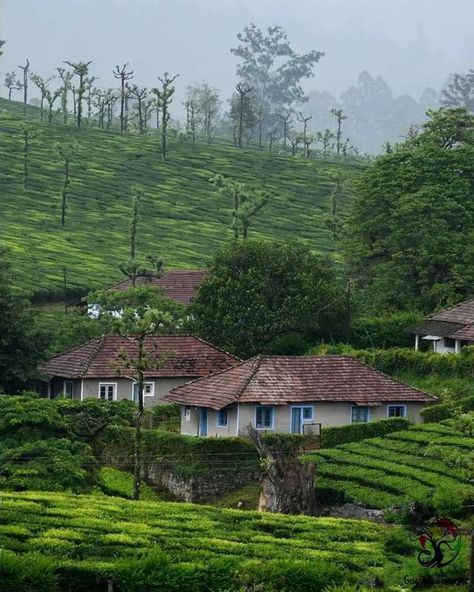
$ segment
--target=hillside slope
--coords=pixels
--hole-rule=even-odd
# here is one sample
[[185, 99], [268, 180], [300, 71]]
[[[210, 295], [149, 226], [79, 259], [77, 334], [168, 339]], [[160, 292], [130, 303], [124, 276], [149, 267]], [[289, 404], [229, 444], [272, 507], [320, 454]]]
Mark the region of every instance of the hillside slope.
[[440, 424], [413, 425], [407, 430], [387, 434], [382, 437], [368, 439], [318, 451], [304, 456], [305, 460], [317, 462], [316, 491], [321, 499], [332, 503], [357, 502], [367, 507], [385, 509], [415, 502], [428, 505], [446, 504], [446, 499], [451, 499], [449, 513], [464, 512], [463, 502], [474, 499], [474, 486], [469, 481], [469, 474], [463, 469], [426, 455], [429, 444], [434, 444], [449, 452], [463, 450], [467, 453], [474, 449], [474, 438], [465, 436], [451, 428]]
[[[117, 265], [128, 258], [131, 205], [130, 187], [136, 183], [142, 184], [146, 191], [139, 230], [138, 255], [153, 254], [162, 258], [168, 268], [202, 267], [221, 244], [231, 236], [229, 207], [208, 182], [209, 177], [218, 173], [249, 183], [272, 193], [271, 203], [258, 215], [250, 232], [251, 236], [279, 238], [297, 237], [307, 241], [316, 251], [335, 252], [338, 246], [324, 220], [331, 212], [335, 175], [342, 167], [344, 176], [351, 178], [364, 168], [360, 163], [340, 164], [249, 150], [238, 150], [221, 142], [214, 145], [196, 144], [183, 140], [171, 141], [169, 162], [160, 160], [158, 139], [153, 136], [143, 137], [87, 128], [81, 131], [58, 124], [39, 124], [39, 110], [29, 107], [27, 117], [38, 133], [31, 145], [30, 188], [26, 194], [23, 189], [23, 142], [21, 132], [23, 117], [20, 105], [0, 99], [0, 245], [10, 248], [18, 285], [36, 296], [61, 296], [66, 268], [69, 290], [94, 288], [121, 278]], [[55, 142], [79, 141], [80, 153], [71, 165], [71, 182], [65, 228], [60, 227], [60, 193], [63, 181], [63, 165], [55, 150]], [[345, 218], [352, 199], [352, 189], [345, 183], [337, 214]]]

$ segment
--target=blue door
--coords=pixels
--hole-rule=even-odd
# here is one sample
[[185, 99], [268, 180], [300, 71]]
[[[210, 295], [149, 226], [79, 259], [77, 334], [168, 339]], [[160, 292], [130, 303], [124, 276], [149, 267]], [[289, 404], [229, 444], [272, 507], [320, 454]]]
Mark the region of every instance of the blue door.
[[298, 434], [302, 433], [301, 408], [297, 407], [299, 408], [292, 408], [291, 411], [291, 433]]
[[199, 425], [199, 435], [202, 436], [207, 436], [208, 426], [208, 409], [206, 408], [200, 408]]

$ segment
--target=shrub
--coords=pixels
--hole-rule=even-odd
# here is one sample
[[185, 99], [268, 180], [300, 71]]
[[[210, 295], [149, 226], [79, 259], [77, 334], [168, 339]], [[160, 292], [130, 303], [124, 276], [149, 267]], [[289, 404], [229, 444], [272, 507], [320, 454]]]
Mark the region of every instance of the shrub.
[[0, 557], [0, 579], [2, 592], [15, 592], [31, 590], [35, 592], [56, 592], [56, 578], [54, 572], [55, 561], [51, 558], [49, 558], [39, 555], [25, 554], [19, 556], [7, 551], [2, 550]]
[[[102, 467], [99, 472], [99, 479], [98, 484], [101, 490], [107, 495], [123, 497], [129, 499], [133, 499], [133, 474], [110, 467]], [[141, 488], [140, 499], [144, 500], [156, 501], [160, 499], [159, 495], [150, 487], [142, 482]]]
[[410, 426], [410, 422], [403, 418], [391, 418], [369, 423], [361, 423], [342, 426], [323, 428], [321, 435], [321, 444], [322, 448], [332, 448], [340, 444], [351, 442], [355, 442], [372, 437], [382, 436], [389, 433], [406, 429]]
[[423, 317], [419, 313], [411, 312], [399, 312], [394, 314], [378, 317], [359, 317], [352, 323], [350, 342], [352, 346], [358, 349], [369, 349], [373, 348], [386, 349], [396, 347], [409, 347], [413, 346], [414, 340], [414, 335], [410, 332], [411, 328], [422, 321]]
[[150, 429], [158, 429], [167, 431], [178, 432], [180, 431], [181, 416], [181, 406], [177, 404], [161, 404], [146, 410], [144, 418], [144, 425]]

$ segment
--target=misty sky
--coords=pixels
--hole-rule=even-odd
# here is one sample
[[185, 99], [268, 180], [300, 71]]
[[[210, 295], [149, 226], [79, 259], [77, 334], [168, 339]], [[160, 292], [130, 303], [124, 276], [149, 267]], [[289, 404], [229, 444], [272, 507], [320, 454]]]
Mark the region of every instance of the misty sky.
[[325, 51], [326, 55], [315, 69], [316, 77], [305, 85], [308, 91], [314, 88], [337, 94], [355, 82], [359, 73], [365, 69], [385, 78], [396, 94], [410, 93], [417, 97], [427, 85], [440, 89], [450, 72], [461, 72], [474, 65], [474, 0], [469, 0], [108, 0], [1, 0], [0, 37], [8, 41], [0, 68], [2, 80], [5, 71], [13, 69], [29, 57], [33, 70], [45, 76], [65, 59], [93, 61], [93, 73], [100, 76], [100, 87], [115, 86], [111, 70], [116, 63], [131, 62], [137, 76], [137, 82], [146, 86], [156, 86], [155, 75], [165, 72], [180, 73], [178, 99], [182, 97], [186, 84], [207, 80], [225, 95], [230, 95], [235, 79], [235, 59], [228, 50], [236, 44], [236, 34], [251, 20], [260, 26], [279, 24], [285, 27], [295, 50], [301, 52], [313, 49]]

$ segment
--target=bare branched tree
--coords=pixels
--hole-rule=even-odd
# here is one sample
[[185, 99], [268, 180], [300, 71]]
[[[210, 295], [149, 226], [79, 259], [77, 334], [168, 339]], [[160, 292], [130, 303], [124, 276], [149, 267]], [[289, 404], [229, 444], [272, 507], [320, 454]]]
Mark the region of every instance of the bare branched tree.
[[121, 131], [123, 134], [126, 130], [126, 122], [125, 115], [127, 95], [127, 82], [134, 78], [134, 70], [127, 70], [129, 64], [127, 63], [122, 66], [116, 65], [113, 71], [114, 77], [118, 80], [120, 80], [120, 97], [121, 101], [120, 112], [120, 121]]

